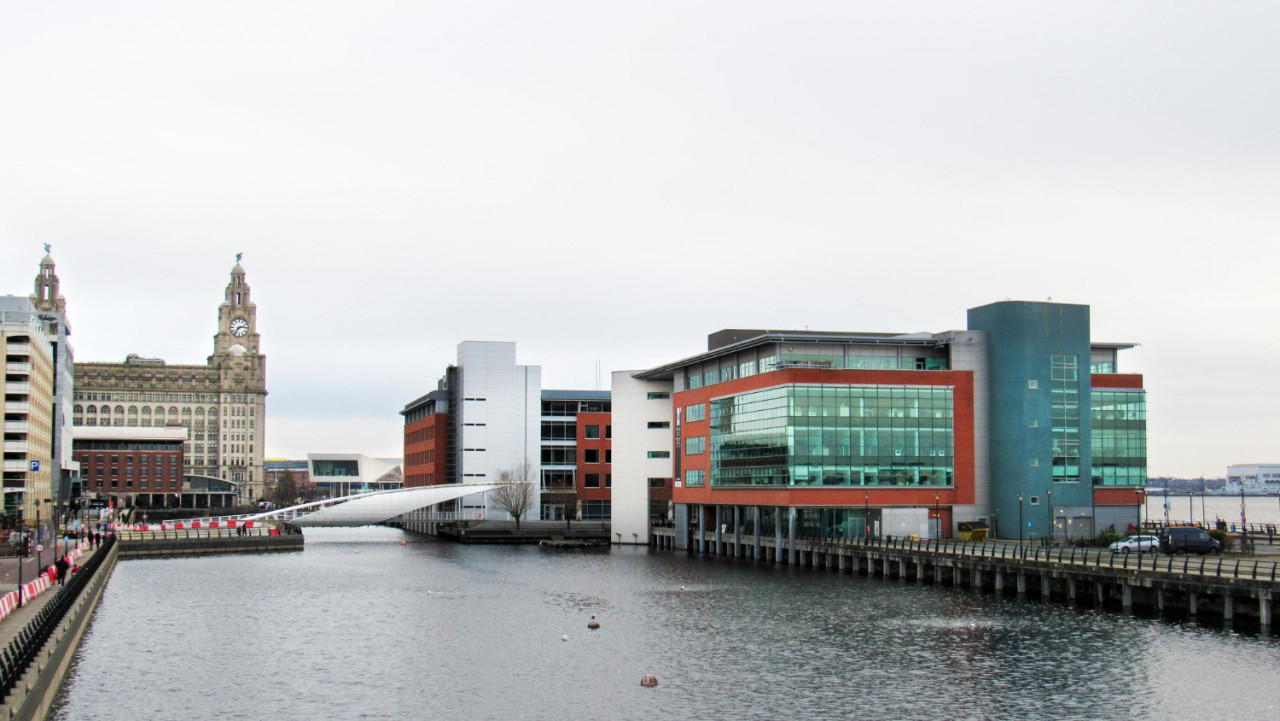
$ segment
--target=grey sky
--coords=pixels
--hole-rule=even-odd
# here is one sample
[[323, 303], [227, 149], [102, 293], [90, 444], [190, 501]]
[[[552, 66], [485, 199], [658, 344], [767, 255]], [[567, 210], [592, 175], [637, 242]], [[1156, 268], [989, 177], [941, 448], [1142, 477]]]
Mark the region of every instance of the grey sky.
[[609, 370], [653, 365], [702, 350], [707, 333], [726, 326], [909, 332], [964, 327], [966, 308], [1009, 297], [1090, 303], [1096, 340], [1142, 342], [1121, 367], [1147, 374], [1152, 475], [1222, 475], [1228, 462], [1280, 461], [1274, 409], [1280, 406], [1277, 273], [1280, 6], [1273, 2], [1189, 3], [374, 2], [8, 3], [0, 17], [0, 293], [28, 293], [45, 241], [53, 244], [80, 360], [120, 360], [128, 352], [203, 363], [234, 254], [243, 250], [268, 360], [268, 455], [297, 457], [311, 450], [400, 455], [399, 407], [432, 387], [461, 339], [516, 340], [521, 362], [541, 364], [547, 387], [593, 387], [597, 359]]

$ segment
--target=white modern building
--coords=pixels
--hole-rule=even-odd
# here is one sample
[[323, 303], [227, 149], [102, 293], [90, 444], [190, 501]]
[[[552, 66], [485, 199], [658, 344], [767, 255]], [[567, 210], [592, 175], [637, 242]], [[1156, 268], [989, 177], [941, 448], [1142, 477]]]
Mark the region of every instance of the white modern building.
[[79, 468], [72, 458], [72, 439], [70, 431], [72, 420], [72, 395], [74, 376], [74, 357], [69, 341], [71, 331], [66, 314], [66, 301], [61, 293], [55, 264], [46, 247], [46, 255], [42, 260], [35, 280], [33, 293], [29, 296], [0, 296], [0, 308], [9, 320], [24, 323], [29, 319], [40, 323], [48, 340], [53, 364], [53, 395], [50, 419], [51, 447], [50, 490], [53, 503], [65, 507], [67, 500], [80, 494]]
[[1227, 471], [1227, 491], [1234, 493], [1242, 493], [1250, 495], [1266, 494], [1270, 495], [1280, 493], [1280, 464], [1252, 464], [1230, 465]]
[[[405, 486], [500, 483], [507, 474], [531, 484], [536, 492], [522, 520], [561, 520], [568, 514], [580, 520], [610, 521], [612, 477], [612, 427], [609, 390], [558, 390], [541, 388], [541, 366], [517, 364], [515, 343], [466, 341], [458, 346], [456, 365], [448, 366], [436, 389], [406, 404], [400, 412], [404, 419]], [[508, 520], [509, 514], [481, 495], [462, 497], [456, 510], [469, 519]]]
[[673, 482], [671, 451], [673, 440], [671, 424], [673, 382], [669, 380], [644, 380], [634, 377], [638, 371], [619, 371], [612, 374], [612, 421], [614, 428], [613, 459], [613, 494], [611, 532], [625, 544], [648, 544], [651, 520], [667, 516]]
[[339, 497], [364, 492], [400, 489], [403, 485], [403, 466], [399, 459], [381, 459], [355, 453], [316, 453], [307, 455], [307, 463], [310, 479], [324, 497]]
[[51, 341], [45, 332], [45, 325], [32, 313], [0, 311], [0, 344], [5, 354], [5, 385], [2, 399], [4, 428], [3, 461], [4, 508], [7, 515], [33, 521], [40, 510], [48, 520], [52, 499], [52, 481], [57, 475], [53, 461], [54, 361]]

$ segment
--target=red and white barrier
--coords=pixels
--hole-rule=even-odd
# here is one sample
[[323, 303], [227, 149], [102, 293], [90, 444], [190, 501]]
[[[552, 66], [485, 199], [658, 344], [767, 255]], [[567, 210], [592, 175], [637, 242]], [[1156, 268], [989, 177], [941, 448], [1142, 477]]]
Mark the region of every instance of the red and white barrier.
[[[22, 585], [19, 589], [0, 596], [0, 621], [8, 617], [13, 611], [19, 607], [19, 593], [24, 602], [29, 601], [53, 587], [56, 581], [56, 566], [50, 566], [48, 570], [44, 571], [35, 580]], [[84, 556], [88, 546], [85, 542], [79, 542], [70, 548], [66, 554], [74, 563]]]

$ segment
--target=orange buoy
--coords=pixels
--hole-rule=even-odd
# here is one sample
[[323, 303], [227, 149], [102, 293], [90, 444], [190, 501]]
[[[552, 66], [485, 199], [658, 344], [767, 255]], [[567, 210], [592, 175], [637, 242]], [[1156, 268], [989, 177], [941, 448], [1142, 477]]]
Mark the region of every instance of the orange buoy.
[[596, 616], [592, 615], [587, 626], [590, 629], [594, 630], [600, 628], [600, 623], [596, 620]]
[[643, 687], [656, 687], [659, 683], [656, 676], [650, 675], [646, 675], [641, 678], [640, 685]]
[[406, 546], [408, 541], [402, 540], [401, 543], [402, 546]]

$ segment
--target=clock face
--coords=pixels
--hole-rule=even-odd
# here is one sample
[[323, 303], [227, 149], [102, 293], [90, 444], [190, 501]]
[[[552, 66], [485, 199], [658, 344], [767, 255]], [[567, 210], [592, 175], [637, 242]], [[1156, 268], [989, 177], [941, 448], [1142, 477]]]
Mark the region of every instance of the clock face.
[[249, 324], [244, 318], [233, 318], [229, 327], [232, 334], [237, 337], [244, 337], [249, 331]]

